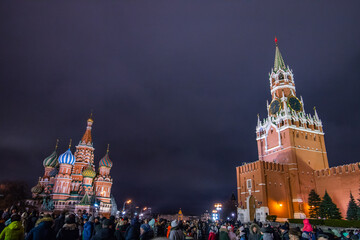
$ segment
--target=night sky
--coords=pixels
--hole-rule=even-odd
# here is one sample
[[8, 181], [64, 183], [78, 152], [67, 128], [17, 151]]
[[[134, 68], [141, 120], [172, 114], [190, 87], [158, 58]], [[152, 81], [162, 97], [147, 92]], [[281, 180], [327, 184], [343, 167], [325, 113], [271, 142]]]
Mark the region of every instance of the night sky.
[[92, 109], [94, 114], [93, 136], [96, 164], [105, 153], [107, 144], [110, 143], [110, 157], [114, 164], [111, 173], [114, 179], [113, 192], [119, 206], [130, 197], [141, 206], [151, 206], [155, 211], [173, 213], [182, 207], [184, 214], [200, 214], [215, 202], [227, 199], [236, 191], [236, 165], [257, 160], [255, 130], [258, 112], [262, 118], [266, 116], [266, 100], [270, 99], [268, 74], [273, 66], [275, 47], [273, 40], [276, 34], [286, 64], [293, 70], [298, 96], [302, 95], [308, 114], [316, 106], [324, 125], [326, 145], [331, 166], [359, 161], [358, 155], [360, 126], [359, 96], [360, 84], [360, 1], [305, 0], [301, 1], [207, 0], [43, 1], [2, 0], [0, 4], [0, 180], [25, 180], [31, 188], [43, 173], [42, 161], [53, 151], [56, 139], [60, 139], [58, 154], [65, 152], [70, 138], [77, 144], [85, 131], [87, 119]]

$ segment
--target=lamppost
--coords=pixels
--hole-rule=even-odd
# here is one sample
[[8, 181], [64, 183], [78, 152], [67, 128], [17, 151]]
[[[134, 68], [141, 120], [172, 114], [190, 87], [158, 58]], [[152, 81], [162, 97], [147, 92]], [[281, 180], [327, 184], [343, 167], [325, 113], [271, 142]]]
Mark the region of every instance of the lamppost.
[[124, 217], [126, 212], [125, 209], [126, 204], [129, 204], [133, 201], [130, 199], [126, 201], [125, 201], [123, 205], [123, 208], [122, 213], [123, 217]]
[[218, 203], [214, 204], [214, 206], [218, 213], [218, 217], [220, 221], [221, 218], [220, 217], [220, 212], [222, 209], [222, 204], [221, 203]]

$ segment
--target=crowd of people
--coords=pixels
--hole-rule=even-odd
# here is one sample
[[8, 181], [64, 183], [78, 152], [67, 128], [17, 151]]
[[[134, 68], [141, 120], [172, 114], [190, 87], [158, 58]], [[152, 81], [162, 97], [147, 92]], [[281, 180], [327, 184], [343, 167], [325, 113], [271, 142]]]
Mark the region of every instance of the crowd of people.
[[360, 230], [344, 230], [340, 231], [334, 228], [321, 229], [311, 226], [308, 219], [305, 219], [302, 228], [296, 227], [292, 227], [287, 223], [283, 224], [275, 223], [263, 223], [242, 224], [238, 221], [216, 222], [195, 220], [191, 221], [168, 221], [164, 219], [150, 219], [140, 220], [136, 217], [130, 220], [126, 217], [117, 219], [111, 215], [109, 219], [105, 218], [95, 217], [85, 212], [74, 213], [48, 214], [40, 213], [35, 210], [29, 212], [19, 212], [14, 208], [10, 210], [0, 211], [0, 240], [148, 240], [156, 238], [160, 239], [179, 240], [338, 240], [359, 240]]

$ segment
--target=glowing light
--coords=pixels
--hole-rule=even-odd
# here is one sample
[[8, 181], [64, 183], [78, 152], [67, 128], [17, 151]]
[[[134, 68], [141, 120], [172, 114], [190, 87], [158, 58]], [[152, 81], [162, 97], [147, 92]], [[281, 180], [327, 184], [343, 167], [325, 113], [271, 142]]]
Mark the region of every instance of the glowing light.
[[284, 205], [281, 203], [278, 205], [281, 207]]

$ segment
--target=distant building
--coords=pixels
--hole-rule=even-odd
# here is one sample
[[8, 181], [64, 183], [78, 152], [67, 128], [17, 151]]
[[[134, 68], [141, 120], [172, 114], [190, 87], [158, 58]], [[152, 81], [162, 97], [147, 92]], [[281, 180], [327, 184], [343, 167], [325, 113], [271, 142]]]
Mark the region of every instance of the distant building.
[[165, 219], [169, 221], [177, 220], [180, 221], [190, 221], [199, 219], [199, 217], [197, 216], [183, 215], [181, 208], [177, 214], [164, 214], [158, 215], [158, 219]]
[[29, 204], [35, 206], [44, 211], [61, 211], [65, 210], [74, 212], [83, 211], [97, 213], [106, 216], [110, 215], [112, 209], [111, 192], [113, 181], [110, 175], [110, 171], [113, 164], [109, 157], [109, 147], [104, 157], [100, 159], [98, 172], [95, 171], [94, 156], [94, 150], [91, 133], [93, 122], [92, 116], [87, 121], [87, 128], [73, 155], [71, 151], [71, 143], [69, 149], [58, 157], [57, 152], [57, 144], [54, 152], [43, 161], [44, 171], [43, 177], [40, 177], [37, 185], [31, 189], [33, 199], [26, 202]]
[[304, 218], [308, 215], [309, 207], [307, 202], [309, 192], [313, 189], [322, 197], [326, 190], [340, 209], [343, 217], [345, 218], [350, 190], [354, 193], [358, 192], [360, 176], [360, 165], [357, 163], [329, 168], [324, 136], [323, 125], [315, 108], [313, 115], [306, 113], [302, 97], [298, 98], [296, 94], [295, 83], [292, 70], [286, 66], [276, 42], [275, 62], [274, 67], [269, 75], [271, 95], [272, 99], [271, 103], [267, 104], [268, 116], [262, 122], [258, 116], [256, 133], [259, 161], [242, 165], [236, 168], [238, 193], [238, 217], [240, 221], [265, 220], [267, 214], [276, 215], [280, 218]]

